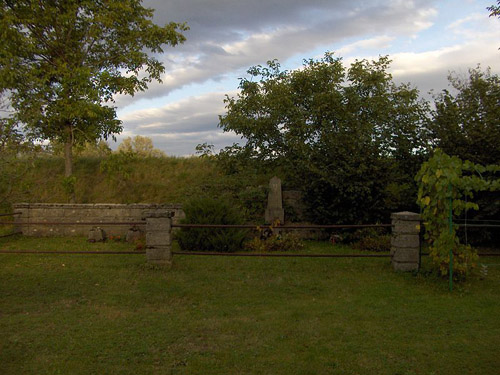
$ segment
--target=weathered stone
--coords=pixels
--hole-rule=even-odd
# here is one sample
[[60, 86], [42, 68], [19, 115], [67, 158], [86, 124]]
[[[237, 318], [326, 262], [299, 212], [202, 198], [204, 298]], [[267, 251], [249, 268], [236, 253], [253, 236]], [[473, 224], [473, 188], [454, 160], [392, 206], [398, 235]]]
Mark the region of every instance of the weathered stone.
[[147, 210], [143, 212], [142, 217], [147, 219], [164, 218], [171, 218], [174, 216], [175, 212], [171, 210], [167, 209], [155, 209], [153, 210]]
[[393, 252], [392, 253], [392, 258], [393, 262], [416, 263], [418, 263], [420, 259], [419, 257], [419, 253], [413, 250], [415, 249], [412, 248], [394, 248]]
[[93, 227], [88, 233], [87, 240], [90, 242], [101, 242], [105, 241], [106, 237], [106, 235], [103, 229], [99, 227]]
[[391, 238], [391, 247], [402, 248], [415, 248], [419, 249], [420, 243], [420, 239], [418, 235], [403, 234], [397, 235], [399, 234], [393, 234]]
[[169, 231], [155, 232], [147, 231], [146, 234], [146, 246], [152, 246], [150, 247], [160, 246], [164, 246], [171, 245], [172, 241], [171, 240], [171, 235]]
[[147, 231], [169, 231], [171, 226], [171, 220], [168, 218], [148, 218], [146, 219]]
[[284, 223], [284, 213], [282, 200], [281, 181], [278, 177], [274, 176], [270, 181], [269, 186], [268, 203], [267, 208], [265, 212], [265, 221], [268, 223], [272, 223], [278, 220], [282, 223]]
[[19, 212], [23, 214], [16, 216], [16, 231], [20, 231], [27, 236], [47, 236], [74, 235], [87, 236], [90, 229], [92, 229], [93, 225], [66, 225], [62, 226], [58, 225], [49, 226], [45, 225], [33, 225], [32, 222], [64, 222], [68, 223], [73, 222], [87, 222], [98, 223], [108, 234], [118, 236], [126, 236], [129, 227], [122, 225], [111, 225], [106, 223], [113, 222], [138, 222], [142, 220], [144, 211], [160, 211], [160, 216], [164, 216], [161, 212], [167, 211], [175, 214], [175, 223], [184, 215], [181, 205], [175, 204], [132, 204], [128, 205], [124, 204], [56, 204], [22, 203], [14, 205], [14, 212]]
[[420, 233], [420, 221], [414, 221], [394, 220], [392, 221], [393, 227], [392, 233], [405, 234], [416, 234]]
[[393, 220], [412, 221], [420, 221], [420, 216], [419, 214], [406, 211], [401, 212], [393, 213], [391, 215], [391, 219]]
[[394, 270], [399, 271], [411, 271], [418, 270], [420, 259], [420, 238], [419, 234], [420, 230], [420, 215], [415, 213], [407, 212], [400, 212], [391, 214], [393, 229], [391, 240], [391, 260]]

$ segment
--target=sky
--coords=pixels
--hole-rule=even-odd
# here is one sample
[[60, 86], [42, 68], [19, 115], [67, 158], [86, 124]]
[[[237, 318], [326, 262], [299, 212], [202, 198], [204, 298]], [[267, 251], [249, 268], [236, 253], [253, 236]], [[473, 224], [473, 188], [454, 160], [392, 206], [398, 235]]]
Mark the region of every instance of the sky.
[[470, 67], [491, 68], [492, 73], [500, 74], [500, 19], [491, 17], [485, 7], [495, 4], [496, 0], [243, 0], [144, 0], [142, 5], [155, 9], [154, 21], [159, 24], [170, 22], [186, 22], [191, 29], [183, 34], [188, 38], [184, 44], [173, 47], [166, 47], [163, 54], [156, 56], [166, 67], [161, 83], [152, 82], [147, 91], [132, 96], [116, 96], [117, 116], [123, 123], [123, 129], [112, 149], [125, 138], [140, 135], [152, 138], [155, 147], [172, 156], [186, 156], [195, 154], [196, 145], [203, 143], [213, 144], [216, 151], [237, 142], [244, 143], [237, 134], [224, 132], [218, 127], [219, 115], [225, 114], [224, 95], [236, 96], [240, 77], [247, 77], [246, 71], [254, 65], [265, 65], [267, 61], [277, 59], [285, 70], [301, 68], [304, 59], [320, 58], [328, 51], [343, 59], [346, 66], [358, 59], [376, 59], [381, 55], [389, 55], [392, 61], [390, 71], [396, 83], [410, 83], [419, 89], [422, 96], [431, 99], [430, 91], [437, 93], [448, 87], [447, 77], [451, 71], [465, 77]]

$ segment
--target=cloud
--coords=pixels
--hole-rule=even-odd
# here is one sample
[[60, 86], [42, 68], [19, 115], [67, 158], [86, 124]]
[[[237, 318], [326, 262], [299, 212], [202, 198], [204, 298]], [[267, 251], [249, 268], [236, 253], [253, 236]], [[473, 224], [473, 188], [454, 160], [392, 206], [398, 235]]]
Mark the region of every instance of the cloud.
[[[232, 133], [224, 133], [218, 127], [218, 116], [224, 113], [224, 105], [223, 100], [226, 93], [214, 92], [208, 94], [186, 98], [166, 105], [160, 108], [152, 108], [134, 111], [120, 117], [126, 130], [118, 138], [119, 143], [123, 138], [138, 134], [152, 138], [156, 147], [161, 149], [171, 155], [185, 155], [194, 154], [196, 145], [202, 143], [207, 142], [214, 145], [217, 151], [229, 144], [240, 141], [240, 137]], [[228, 95], [236, 95], [236, 92], [232, 92]]]
[[[432, 0], [372, 0], [361, 2], [346, 0], [258, 0], [254, 1], [188, 0], [147, 0], [143, 3], [156, 9], [155, 20], [159, 23], [170, 21], [186, 21], [192, 29], [186, 33], [187, 40], [184, 45], [167, 49], [165, 54], [158, 56], [166, 66], [162, 84], [153, 83], [149, 90], [134, 97], [117, 97], [117, 104], [120, 111], [132, 103], [152, 106], [162, 98], [167, 103], [159, 108], [149, 108], [125, 112], [121, 117], [125, 130], [121, 137], [139, 134], [151, 137], [157, 147], [172, 155], [192, 154], [197, 144], [207, 142], [215, 145], [217, 150], [241, 139], [233, 133], [224, 133], [217, 127], [219, 115], [225, 113], [223, 99], [225, 87], [215, 89], [216, 83], [244, 75], [249, 67], [276, 58], [283, 63], [298, 56], [312, 57], [320, 51], [335, 50], [348, 64], [357, 58], [376, 59], [379, 54], [389, 54], [393, 62], [391, 70], [396, 82], [409, 82], [418, 87], [424, 95], [431, 89], [438, 91], [447, 87], [448, 71], [466, 73], [467, 69], [481, 63], [483, 67], [492, 66], [494, 71], [500, 71], [500, 31], [497, 19], [488, 18], [486, 13], [471, 13], [446, 25], [435, 26], [440, 16], [437, 6], [439, 2]], [[199, 87], [211, 92], [201, 95], [192, 94]], [[190, 98], [174, 99], [181, 97], [182, 89], [190, 93]], [[228, 92], [237, 86], [236, 81]], [[237, 92], [229, 92], [230, 97]]]
[[237, 1], [225, 2], [214, 0], [172, 0], [164, 2], [151, 0], [144, 3], [155, 8], [158, 22], [166, 22], [168, 17], [172, 20], [186, 20], [191, 27], [185, 44], [168, 50], [162, 58], [167, 70], [162, 79], [164, 84], [152, 83], [146, 92], [138, 93], [134, 99], [122, 96], [117, 96], [117, 105], [122, 108], [135, 100], [163, 96], [191, 84], [201, 84], [209, 80], [220, 80], [235, 72], [243, 72], [251, 66], [273, 59], [284, 61], [298, 54], [304, 54], [324, 45], [327, 49], [333, 45], [347, 39], [369, 34], [383, 35], [373, 39], [386, 38], [388, 40], [396, 35], [412, 35], [431, 25], [436, 12], [432, 6], [433, 1], [408, 1], [394, 0], [390, 1], [374, 0], [364, 3], [364, 7], [357, 6], [351, 1], [340, 0], [334, 1], [318, 0], [305, 2], [301, 0], [259, 1]]

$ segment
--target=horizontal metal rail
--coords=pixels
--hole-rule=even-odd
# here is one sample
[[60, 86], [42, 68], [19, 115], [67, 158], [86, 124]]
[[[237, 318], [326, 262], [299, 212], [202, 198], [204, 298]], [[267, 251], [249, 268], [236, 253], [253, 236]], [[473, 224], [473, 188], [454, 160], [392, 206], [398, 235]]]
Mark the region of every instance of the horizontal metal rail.
[[8, 213], [0, 214], [0, 217], [11, 216], [21, 215], [23, 213], [18, 212], [16, 213], [10, 213], [10, 214]]
[[4, 235], [1, 235], [0, 238], [4, 238], [13, 236], [18, 234], [22, 234], [22, 232], [16, 232], [8, 234]]
[[[277, 257], [300, 258], [390, 258], [391, 254], [310, 254], [294, 254], [272, 253], [240, 253], [206, 252], [184, 251], [173, 251], [173, 255], [206, 256], [246, 257]], [[98, 255], [131, 255], [146, 254], [146, 251], [51, 251], [29, 250], [0, 250], [0, 254], [65, 254]], [[495, 257], [500, 256], [500, 252], [498, 253], [479, 253], [478, 256], [483, 257]], [[422, 253], [421, 256], [428, 256], [428, 253]]]
[[145, 254], [145, 251], [136, 251], [130, 252], [132, 251], [48, 251], [26, 250], [0, 250], [0, 254], [77, 254], [108, 255], [126, 255]]
[[458, 224], [456, 225], [460, 228], [500, 228], [500, 224]]
[[286, 225], [280, 226], [262, 225], [248, 224], [250, 225], [208, 224], [172, 224], [172, 227], [177, 228], [225, 228], [248, 229], [264, 229], [268, 228], [275, 229], [295, 229], [299, 230], [304, 229], [329, 229], [356, 228], [367, 228], [388, 227], [392, 227], [392, 224], [370, 224], [348, 225], [300, 225], [294, 226]]
[[210, 252], [201, 252], [181, 251], [179, 252], [172, 252], [173, 255], [182, 255], [205, 256], [218, 256], [241, 257], [289, 257], [312, 258], [386, 258], [392, 256], [389, 254], [294, 254], [272, 253], [232, 253]]
[[64, 226], [75, 225], [110, 225], [114, 226], [123, 225], [146, 225], [146, 222], [140, 221], [142, 222], [24, 222], [0, 222], [0, 225], [20, 225], [24, 226], [33, 225], [60, 225]]

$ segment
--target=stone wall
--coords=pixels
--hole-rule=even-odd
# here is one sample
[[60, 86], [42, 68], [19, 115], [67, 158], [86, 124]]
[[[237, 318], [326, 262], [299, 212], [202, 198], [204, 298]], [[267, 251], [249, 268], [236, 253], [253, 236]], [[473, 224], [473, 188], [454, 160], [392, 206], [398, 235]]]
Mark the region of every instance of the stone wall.
[[[22, 214], [15, 216], [17, 230], [22, 231], [24, 235], [45, 237], [56, 236], [87, 236], [91, 228], [98, 226], [106, 231], [106, 235], [125, 235], [132, 225], [119, 225], [105, 224], [111, 222], [145, 222], [143, 216], [144, 211], [161, 210], [168, 210], [174, 212], [173, 223], [178, 223], [185, 215], [180, 204], [56, 204], [29, 203], [14, 204], [14, 212]], [[70, 223], [73, 222], [85, 222], [100, 223], [93, 225], [59, 225], [55, 223]], [[38, 225], [33, 223], [53, 223], [49, 225]], [[145, 226], [140, 226], [140, 230], [145, 230]]]

